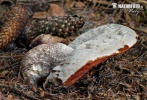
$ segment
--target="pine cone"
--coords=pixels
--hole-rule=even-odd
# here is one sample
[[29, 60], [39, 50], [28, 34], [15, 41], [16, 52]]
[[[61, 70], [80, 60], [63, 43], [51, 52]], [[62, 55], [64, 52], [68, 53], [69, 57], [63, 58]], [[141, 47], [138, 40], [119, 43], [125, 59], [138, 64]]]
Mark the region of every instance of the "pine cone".
[[7, 45], [17, 38], [19, 34], [20, 35], [23, 32], [24, 28], [27, 23], [28, 17], [29, 19], [29, 15], [28, 8], [23, 5], [17, 5], [13, 7], [12, 8], [12, 9], [7, 12], [4, 16], [5, 20], [4, 18], [4, 23], [0, 30], [0, 49], [4, 49]]
[[76, 33], [84, 24], [84, 22], [82, 18], [77, 16], [63, 16], [61, 17], [53, 17], [53, 18], [49, 20], [45, 19], [33, 19], [30, 23], [29, 22], [25, 28], [23, 35], [22, 33], [21, 36], [16, 40], [18, 41], [22, 44], [29, 45], [34, 38], [41, 34], [51, 34], [53, 36], [57, 36], [65, 38], [66, 37], [76, 35]]

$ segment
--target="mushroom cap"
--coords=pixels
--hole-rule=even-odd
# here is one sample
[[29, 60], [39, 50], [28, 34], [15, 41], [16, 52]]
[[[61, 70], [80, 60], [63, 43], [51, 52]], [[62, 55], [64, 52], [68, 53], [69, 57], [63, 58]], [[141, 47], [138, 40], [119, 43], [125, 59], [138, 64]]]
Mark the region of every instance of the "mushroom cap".
[[29, 82], [37, 85], [37, 83], [39, 80], [43, 80], [40, 78], [44, 78], [47, 77], [54, 67], [56, 66], [68, 56], [73, 50], [72, 48], [65, 45], [66, 44], [59, 43], [55, 43], [57, 44], [44, 44], [37, 46], [26, 53], [26, 54], [23, 58], [21, 62], [21, 71], [24, 78], [24, 79], [29, 81]]
[[113, 55], [115, 55], [123, 52], [126, 51], [134, 45], [137, 41], [138, 36], [135, 31], [134, 31], [128, 27], [122, 25], [116, 24], [109, 24], [101, 26], [100, 26], [85, 33], [76, 38], [74, 41], [69, 44], [69, 48], [70, 47], [74, 48], [74, 51], [68, 56], [69, 57], [60, 63], [60, 64], [53, 68], [54, 71], [48, 76], [47, 80], [53, 82], [57, 84], [59, 84], [59, 82], [62, 82], [63, 85], [68, 86], [72, 85], [73, 84], [87, 72], [94, 66], [104, 61]]

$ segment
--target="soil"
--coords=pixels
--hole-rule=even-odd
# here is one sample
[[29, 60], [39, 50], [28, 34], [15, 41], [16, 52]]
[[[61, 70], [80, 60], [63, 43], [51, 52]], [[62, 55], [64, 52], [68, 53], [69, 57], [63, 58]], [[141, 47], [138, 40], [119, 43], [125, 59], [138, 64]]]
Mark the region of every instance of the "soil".
[[[129, 100], [147, 100], [147, 7], [147, 3], [140, 0], [140, 2], [136, 2], [136, 0], [116, 0], [118, 1], [113, 0], [97, 1], [97, 2], [85, 0], [67, 0], [64, 3], [63, 0], [42, 0], [38, 4], [33, 1], [28, 3], [28, 0], [24, 0], [25, 2], [19, 1], [16, 3], [22, 3], [26, 5], [31, 7], [36, 4], [40, 5], [42, 4], [47, 5], [45, 6], [39, 6], [33, 9], [33, 13], [38, 11], [49, 5], [49, 3], [53, 3], [58, 5], [64, 9], [67, 15], [71, 14], [74, 15], [82, 16], [85, 22], [85, 24], [81, 30], [79, 30], [79, 35], [91, 29], [105, 24], [114, 23], [121, 24], [129, 27], [136, 31], [139, 35], [138, 41], [135, 46], [134, 46], [128, 51], [118, 55], [114, 56], [100, 64], [95, 66], [72, 86], [68, 87], [61, 86], [57, 86], [51, 83], [45, 90], [39, 87], [35, 90], [27, 83], [22, 79], [19, 72], [20, 68], [20, 62], [25, 53], [28, 51], [26, 48], [19, 48], [14, 45], [16, 44], [11, 44], [10, 48], [13, 47], [13, 50], [4, 50], [0, 52], [0, 100], [106, 100], [104, 99], [111, 100], [119, 99], [122, 100], [126, 99]], [[112, 6], [112, 2], [116, 2], [120, 4], [127, 4], [127, 3], [131, 4], [135, 3], [139, 4], [144, 7], [137, 10], [137, 8], [130, 11], [130, 9], [125, 9], [121, 8], [115, 9]], [[7, 10], [1, 6], [0, 9], [0, 17]], [[140, 11], [137, 15], [135, 11]], [[14, 0], [9, 0], [14, 2]], [[2, 21], [2, 16], [0, 21]]]

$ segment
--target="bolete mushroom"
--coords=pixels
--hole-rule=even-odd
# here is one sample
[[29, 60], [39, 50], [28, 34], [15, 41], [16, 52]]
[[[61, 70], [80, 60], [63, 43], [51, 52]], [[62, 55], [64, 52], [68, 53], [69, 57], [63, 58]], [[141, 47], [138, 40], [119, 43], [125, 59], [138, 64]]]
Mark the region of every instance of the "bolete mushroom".
[[23, 76], [24, 80], [36, 86], [37, 88], [38, 82], [39, 82], [44, 80], [44, 82], [46, 78], [52, 70], [54, 66], [55, 67], [56, 66], [68, 56], [73, 50], [72, 48], [65, 45], [66, 44], [59, 43], [55, 43], [57, 44], [42, 44], [38, 46], [35, 47], [26, 53], [26, 55], [22, 58], [20, 70]]
[[70, 86], [73, 84], [87, 72], [94, 66], [99, 64], [103, 62], [107, 59], [114, 55], [124, 52], [131, 48], [133, 46], [134, 46], [137, 41], [138, 36], [135, 31], [134, 31], [130, 28], [122, 25], [116, 24], [108, 24], [106, 25], [100, 26], [85, 33], [76, 38], [75, 40], [68, 45], [69, 47], [74, 48], [74, 51], [66, 58], [68, 59], [63, 60], [60, 64], [53, 68], [53, 72], [50, 73], [45, 83], [50, 82], [52, 82], [56, 84], [62, 84], [66, 86]]

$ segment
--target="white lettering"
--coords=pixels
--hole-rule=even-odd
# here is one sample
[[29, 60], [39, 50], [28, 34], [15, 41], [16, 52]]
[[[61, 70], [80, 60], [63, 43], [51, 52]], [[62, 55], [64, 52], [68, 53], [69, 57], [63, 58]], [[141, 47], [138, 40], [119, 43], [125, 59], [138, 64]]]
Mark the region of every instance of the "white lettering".
[[118, 8], [124, 8], [124, 4], [118, 4]]
[[122, 4], [112, 3], [114, 9], [115, 7], [116, 9], [117, 4], [118, 6], [118, 8], [141, 8], [140, 4]]
[[132, 8], [132, 5], [130, 4], [125, 4], [125, 8]]

